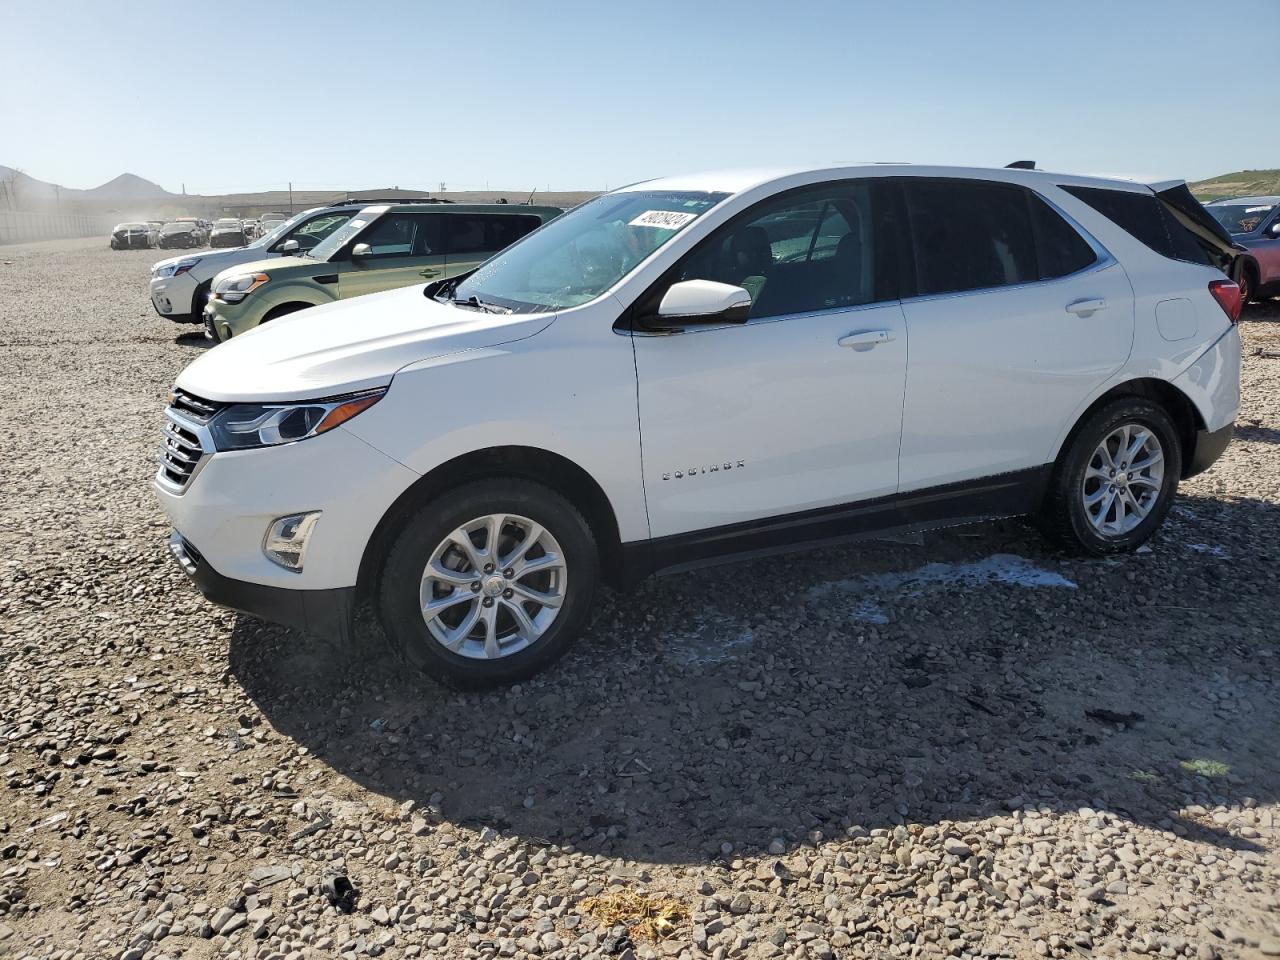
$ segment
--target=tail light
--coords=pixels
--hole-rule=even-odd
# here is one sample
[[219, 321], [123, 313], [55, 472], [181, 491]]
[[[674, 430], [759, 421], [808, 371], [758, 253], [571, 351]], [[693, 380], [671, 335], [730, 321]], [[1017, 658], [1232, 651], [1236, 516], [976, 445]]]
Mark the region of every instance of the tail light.
[[1243, 300], [1240, 288], [1234, 281], [1224, 279], [1211, 281], [1208, 286], [1209, 291], [1233, 324], [1237, 323], [1243, 306]]

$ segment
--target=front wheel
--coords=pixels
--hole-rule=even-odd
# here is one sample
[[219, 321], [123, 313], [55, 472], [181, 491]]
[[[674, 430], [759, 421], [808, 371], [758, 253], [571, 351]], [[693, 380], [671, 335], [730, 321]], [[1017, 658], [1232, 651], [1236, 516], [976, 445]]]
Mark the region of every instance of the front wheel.
[[1043, 531], [1058, 542], [1098, 557], [1134, 550], [1154, 534], [1171, 507], [1181, 473], [1182, 452], [1177, 429], [1164, 409], [1142, 398], [1127, 397], [1113, 401], [1091, 415], [1074, 436], [1054, 471], [1040, 520]]
[[581, 513], [559, 494], [539, 484], [519, 479], [499, 479], [471, 483], [422, 506], [406, 523], [384, 559], [378, 605], [388, 638], [397, 652], [434, 678], [471, 688], [512, 683], [532, 675], [558, 658], [584, 629], [599, 575], [598, 551], [592, 531]]

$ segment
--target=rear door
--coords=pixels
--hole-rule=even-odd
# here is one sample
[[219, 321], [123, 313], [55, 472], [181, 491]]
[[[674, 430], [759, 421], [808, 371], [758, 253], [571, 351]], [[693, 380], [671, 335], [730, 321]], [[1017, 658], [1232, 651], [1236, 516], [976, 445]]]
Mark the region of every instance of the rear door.
[[1134, 319], [1132, 290], [1120, 264], [1039, 195], [1018, 185], [986, 181], [915, 178], [904, 180], [917, 276], [917, 295], [903, 302], [910, 344], [900, 463], [900, 490], [907, 491], [1038, 467], [1053, 459], [1052, 445], [1082, 401], [1126, 361], [1132, 346]]
[[445, 215], [447, 260], [446, 276], [453, 276], [470, 271], [498, 252], [541, 225], [540, 217], [532, 214], [453, 213]]
[[[339, 298], [347, 298], [428, 281], [437, 278], [446, 263], [441, 238], [441, 215], [432, 213], [403, 213], [391, 212], [381, 217], [350, 241], [345, 249], [348, 260], [339, 273]], [[350, 251], [359, 244], [368, 244], [371, 253], [360, 257], [353, 256]]]

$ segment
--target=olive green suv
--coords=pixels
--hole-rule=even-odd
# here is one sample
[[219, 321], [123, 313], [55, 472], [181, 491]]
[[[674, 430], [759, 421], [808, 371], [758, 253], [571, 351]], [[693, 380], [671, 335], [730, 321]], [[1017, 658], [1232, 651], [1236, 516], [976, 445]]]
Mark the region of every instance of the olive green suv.
[[490, 257], [561, 213], [560, 208], [509, 204], [465, 205], [440, 201], [370, 204], [311, 249], [291, 256], [236, 265], [215, 276], [204, 316], [206, 331], [214, 340], [223, 341], [282, 315], [329, 302], [468, 273]]

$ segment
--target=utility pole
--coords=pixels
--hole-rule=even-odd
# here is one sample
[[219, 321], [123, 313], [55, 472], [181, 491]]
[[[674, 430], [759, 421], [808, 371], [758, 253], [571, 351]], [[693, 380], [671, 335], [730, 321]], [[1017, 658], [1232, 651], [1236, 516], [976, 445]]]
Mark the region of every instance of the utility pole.
[[439, 192], [442, 196], [445, 191], [446, 185], [443, 181], [439, 183]]
[[289, 182], [288, 186], [289, 192], [289, 196], [290, 214], [292, 215], [294, 211], [294, 207], [292, 186], [292, 182]]

